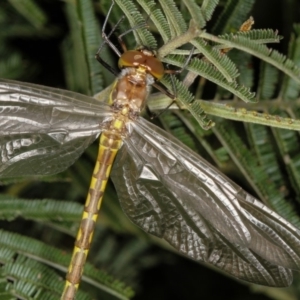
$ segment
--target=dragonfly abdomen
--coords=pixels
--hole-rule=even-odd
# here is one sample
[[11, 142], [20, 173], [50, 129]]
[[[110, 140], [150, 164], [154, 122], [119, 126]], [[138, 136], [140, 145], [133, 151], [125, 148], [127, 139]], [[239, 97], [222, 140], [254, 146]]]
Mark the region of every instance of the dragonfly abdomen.
[[104, 131], [100, 137], [99, 150], [96, 164], [93, 173], [87, 198], [79, 230], [77, 235], [74, 249], [70, 265], [66, 279], [66, 284], [61, 300], [73, 300], [83, 273], [83, 267], [87, 258], [91, 243], [94, 230], [101, 205], [105, 188], [108, 180], [113, 162], [118, 151], [122, 144], [121, 135], [110, 131]]

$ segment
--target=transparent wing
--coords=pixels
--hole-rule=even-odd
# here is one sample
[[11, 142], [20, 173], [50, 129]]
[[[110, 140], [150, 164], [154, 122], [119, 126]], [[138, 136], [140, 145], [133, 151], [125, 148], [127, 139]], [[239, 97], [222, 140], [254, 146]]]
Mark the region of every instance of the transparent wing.
[[100, 124], [111, 118], [112, 114], [108, 105], [101, 103], [90, 97], [67, 91], [41, 86], [13, 81], [0, 79], [0, 177], [7, 177], [31, 175], [46, 175], [58, 173], [69, 167], [82, 153], [87, 146], [94, 141], [101, 131]]
[[167, 133], [143, 119], [139, 119], [136, 124], [132, 124], [132, 134], [126, 140], [116, 159], [112, 173], [112, 179], [116, 187], [121, 204], [125, 212], [133, 222], [147, 232], [164, 239], [182, 253], [195, 260], [210, 264], [240, 279], [268, 286], [288, 286], [292, 280], [292, 273], [290, 269], [300, 269], [300, 231], [265, 206], [227, 178], [203, 159], [194, 153]]

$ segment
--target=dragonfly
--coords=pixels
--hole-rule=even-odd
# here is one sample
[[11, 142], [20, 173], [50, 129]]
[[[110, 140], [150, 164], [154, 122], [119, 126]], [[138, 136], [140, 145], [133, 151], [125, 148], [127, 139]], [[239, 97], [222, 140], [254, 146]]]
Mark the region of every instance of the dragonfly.
[[108, 103], [101, 102], [91, 97], [64, 90], [4, 79], [0, 79], [0, 177], [4, 178], [37, 175], [52, 175], [63, 171], [75, 162], [89, 145], [100, 136], [98, 155], [77, 236], [61, 299], [66, 300], [74, 299], [83, 273], [83, 269], [91, 244], [95, 226], [108, 179], [111, 177], [116, 189], [121, 206], [130, 220], [146, 232], [163, 239], [184, 255], [196, 261], [213, 266], [238, 279], [267, 286], [280, 287], [290, 286], [293, 278], [292, 269], [300, 270], [300, 231], [287, 221], [249, 194], [201, 157], [168, 133], [140, 116], [141, 112], [144, 108], [152, 86], [162, 77], [165, 71], [163, 63], [155, 56], [155, 52], [145, 48], [125, 51], [120, 57], [119, 64], [121, 70], [112, 87]]

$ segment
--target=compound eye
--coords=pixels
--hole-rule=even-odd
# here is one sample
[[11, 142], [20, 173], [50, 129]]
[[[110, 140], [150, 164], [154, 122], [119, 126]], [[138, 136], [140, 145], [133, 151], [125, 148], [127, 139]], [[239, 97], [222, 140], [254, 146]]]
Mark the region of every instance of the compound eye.
[[163, 76], [165, 71], [164, 68], [163, 64], [160, 60], [153, 56], [152, 57], [148, 57], [147, 60], [148, 71], [152, 76], [158, 80], [160, 80]]
[[119, 68], [134, 67], [138, 67], [142, 62], [143, 55], [141, 52], [134, 50], [130, 50], [125, 52], [120, 56], [120, 57], [118, 62]]
[[157, 80], [161, 79], [164, 74], [164, 67], [161, 61], [156, 58], [156, 57], [144, 54], [143, 52], [135, 50], [129, 50], [121, 55], [118, 62], [119, 68], [124, 68], [128, 67], [139, 68], [145, 69], [145, 71], [153, 76]]

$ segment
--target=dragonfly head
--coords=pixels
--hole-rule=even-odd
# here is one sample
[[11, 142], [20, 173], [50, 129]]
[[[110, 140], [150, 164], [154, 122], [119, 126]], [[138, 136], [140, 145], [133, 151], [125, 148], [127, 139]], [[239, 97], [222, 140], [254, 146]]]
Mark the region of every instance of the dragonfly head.
[[123, 53], [120, 58], [118, 64], [121, 69], [131, 67], [138, 69], [139, 72], [147, 73], [153, 76], [156, 80], [160, 80], [164, 74], [165, 70], [163, 64], [160, 60], [156, 58], [156, 54], [155, 51], [143, 47], [136, 50], [130, 50]]

